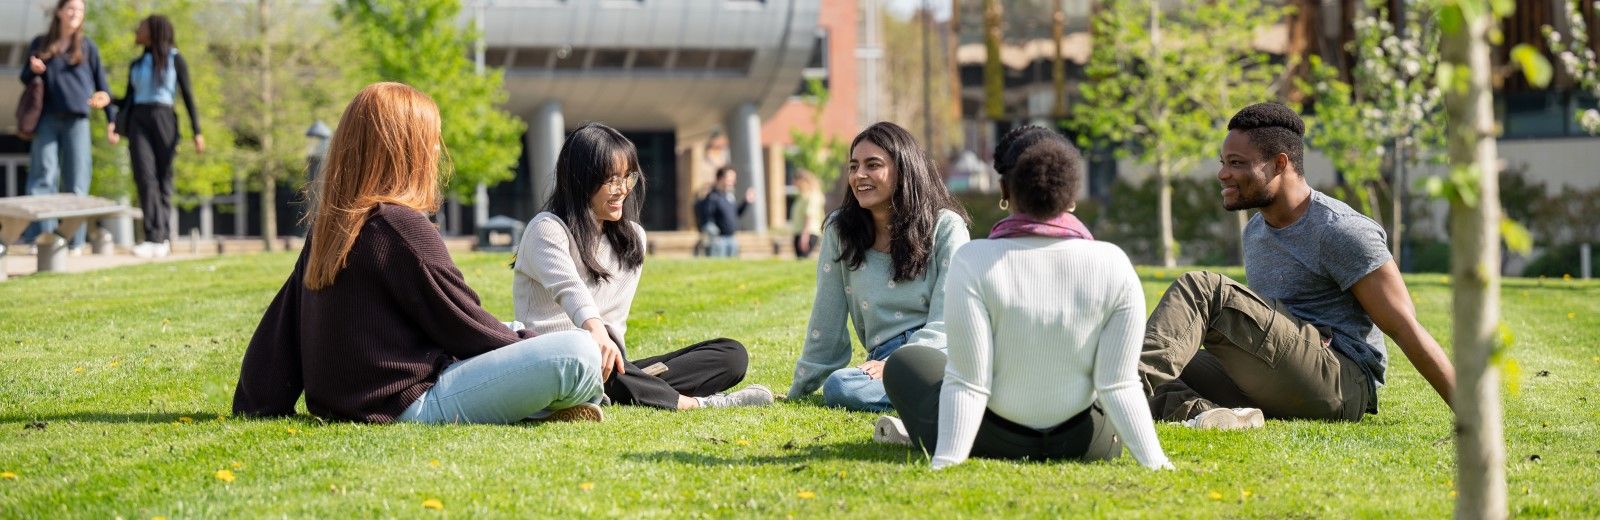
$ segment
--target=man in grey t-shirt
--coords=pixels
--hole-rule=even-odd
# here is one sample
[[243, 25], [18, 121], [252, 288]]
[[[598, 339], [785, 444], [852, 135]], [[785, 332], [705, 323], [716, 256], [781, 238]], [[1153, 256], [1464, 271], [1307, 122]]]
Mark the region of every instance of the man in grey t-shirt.
[[1139, 370], [1156, 419], [1183, 421], [1201, 429], [1259, 427], [1264, 417], [1357, 421], [1377, 409], [1376, 388], [1383, 384], [1388, 359], [1383, 334], [1387, 334], [1448, 404], [1454, 387], [1454, 370], [1437, 343], [1417, 321], [1408, 291], [1388, 251], [1382, 226], [1337, 200], [1311, 189], [1302, 174], [1304, 124], [1296, 112], [1276, 102], [1248, 106], [1231, 118], [1221, 152], [1218, 178], [1226, 210], [1259, 209], [1243, 233], [1248, 287], [1216, 273], [1195, 272], [1182, 275], [1165, 293], [1148, 321]]

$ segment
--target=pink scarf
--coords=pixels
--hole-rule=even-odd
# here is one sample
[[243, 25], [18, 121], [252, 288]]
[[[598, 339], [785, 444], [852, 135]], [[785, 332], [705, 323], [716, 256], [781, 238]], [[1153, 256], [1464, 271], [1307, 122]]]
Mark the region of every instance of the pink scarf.
[[1060, 238], [1093, 240], [1093, 236], [1084, 224], [1071, 213], [1065, 212], [1048, 220], [1039, 220], [1025, 214], [1015, 213], [996, 223], [989, 235], [990, 239], [1027, 236], [1036, 236]]

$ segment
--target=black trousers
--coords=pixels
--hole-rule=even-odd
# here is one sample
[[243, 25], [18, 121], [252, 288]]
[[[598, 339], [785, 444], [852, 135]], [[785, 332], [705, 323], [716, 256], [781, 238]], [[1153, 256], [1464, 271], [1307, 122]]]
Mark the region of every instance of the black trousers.
[[126, 122], [129, 127], [116, 129], [128, 138], [131, 164], [143, 218], [143, 228], [146, 241], [159, 243], [170, 240], [170, 214], [174, 185], [172, 166], [178, 138], [177, 120], [173, 107], [159, 104], [137, 104], [132, 106]]
[[695, 344], [673, 352], [625, 362], [625, 373], [618, 375], [614, 374], [605, 384], [605, 394], [616, 404], [652, 406], [672, 410], [678, 409], [678, 396], [705, 397], [728, 389], [743, 381], [748, 365], [748, 352], [740, 342], [726, 338], [718, 338]]
[[818, 249], [820, 245], [819, 241], [820, 237], [814, 234], [804, 234], [808, 239], [807, 247], [802, 248], [801, 240], [802, 236], [797, 234], [793, 239], [793, 247], [797, 258], [808, 258], [814, 251]]
[[[1000, 459], [1059, 460], [1064, 459], [1091, 460], [1109, 460], [1121, 455], [1122, 448], [1111, 426], [1097, 404], [1059, 424], [1042, 431], [1010, 421], [986, 410], [969, 456]], [[900, 348], [886, 361], [883, 378], [886, 392], [904, 424], [915, 446], [931, 454], [936, 449], [940, 403], [940, 394], [947, 356], [938, 350], [922, 346]]]

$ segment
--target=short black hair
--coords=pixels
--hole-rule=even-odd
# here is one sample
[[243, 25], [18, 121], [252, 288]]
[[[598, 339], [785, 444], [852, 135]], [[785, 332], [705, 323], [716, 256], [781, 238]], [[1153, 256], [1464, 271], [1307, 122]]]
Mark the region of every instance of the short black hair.
[[1036, 125], [1027, 125], [1008, 132], [996, 146], [995, 167], [1018, 211], [1037, 218], [1049, 218], [1060, 214], [1073, 206], [1082, 174], [1081, 167], [1081, 153], [1059, 132]]
[[733, 174], [737, 173], [733, 167], [729, 166], [721, 166], [716, 169], [714, 178], [717, 180], [723, 179], [726, 175]]
[[1303, 156], [1305, 125], [1301, 117], [1292, 109], [1281, 103], [1273, 102], [1264, 102], [1248, 106], [1236, 113], [1229, 121], [1226, 129], [1240, 131], [1249, 137], [1252, 144], [1267, 157], [1273, 157], [1280, 153], [1286, 154], [1298, 174], [1304, 176]]

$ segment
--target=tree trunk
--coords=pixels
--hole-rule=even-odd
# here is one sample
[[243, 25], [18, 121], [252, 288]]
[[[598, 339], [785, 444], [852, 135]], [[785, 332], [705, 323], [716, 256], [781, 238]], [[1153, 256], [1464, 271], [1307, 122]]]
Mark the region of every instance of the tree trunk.
[[[949, 98], [947, 102], [957, 109], [957, 121], [960, 122], [960, 108], [963, 102], [958, 53], [958, 48], [960, 44], [961, 24], [961, 0], [951, 0], [951, 15], [948, 23], [945, 41], [946, 75], [949, 88]], [[957, 135], [964, 137], [964, 131], [958, 131]], [[967, 143], [970, 147], [975, 143]], [[976, 145], [982, 147], [982, 143]]]
[[1406, 156], [1406, 150], [1402, 141], [1394, 146], [1394, 154], [1395, 160], [1390, 184], [1391, 206], [1391, 222], [1390, 229], [1391, 255], [1397, 265], [1401, 265], [1404, 230], [1403, 219], [1405, 201], [1404, 192], [1406, 184], [1405, 172]]
[[1176, 266], [1176, 245], [1173, 232], [1172, 203], [1173, 190], [1166, 158], [1158, 154], [1155, 164], [1157, 174], [1156, 179], [1159, 184], [1160, 247], [1162, 254], [1162, 266], [1171, 268]]
[[1052, 0], [1052, 34], [1054, 46], [1054, 52], [1052, 60], [1052, 74], [1054, 101], [1052, 115], [1058, 119], [1066, 117], [1067, 105], [1067, 92], [1066, 71], [1064, 53], [1064, 35], [1066, 19], [1061, 0]]
[[1458, 485], [1455, 517], [1501, 519], [1507, 516], [1504, 445], [1498, 369], [1490, 363], [1499, 323], [1499, 232], [1500, 211], [1497, 180], [1497, 158], [1490, 77], [1490, 49], [1486, 38], [1491, 22], [1490, 14], [1484, 13], [1466, 21], [1458, 32], [1444, 34], [1440, 47], [1443, 61], [1471, 71], [1467, 90], [1446, 88], [1444, 102], [1450, 121], [1449, 150], [1452, 169], [1471, 169], [1478, 204], [1468, 205], [1459, 196], [1452, 197], [1450, 221], [1452, 252], [1451, 270], [1453, 285], [1453, 344], [1458, 383], [1454, 398]]
[[271, 41], [268, 33], [270, 26], [269, 18], [270, 12], [269, 0], [257, 0], [258, 27], [260, 43], [259, 80], [261, 84], [261, 135], [260, 133], [262, 191], [260, 197], [260, 207], [262, 237], [265, 251], [277, 251], [276, 240], [277, 236], [275, 191], [276, 185], [276, 165], [273, 134], [274, 130], [274, 101], [272, 77], [272, 56]]
[[[1176, 245], [1173, 237], [1172, 208], [1172, 188], [1168, 160], [1164, 143], [1158, 142], [1155, 146], [1155, 166], [1159, 195], [1160, 248], [1164, 267], [1176, 267]], [[1160, 92], [1167, 90], [1161, 65], [1163, 60], [1161, 45], [1160, 17], [1161, 13], [1159, 4], [1151, 1], [1149, 22], [1150, 30], [1150, 43], [1148, 59], [1150, 70], [1150, 83], [1156, 86], [1155, 91]], [[1154, 120], [1159, 121], [1166, 119], [1165, 110], [1158, 104], [1164, 101], [1152, 97], [1150, 110]], [[1156, 139], [1163, 139], [1164, 136], [1157, 134]]]
[[985, 114], [993, 121], [1002, 121], [1005, 115], [1004, 94], [1004, 73], [1000, 57], [1000, 50], [1002, 39], [1002, 20], [1003, 8], [1000, 0], [984, 0], [984, 37], [986, 56], [984, 72]]

